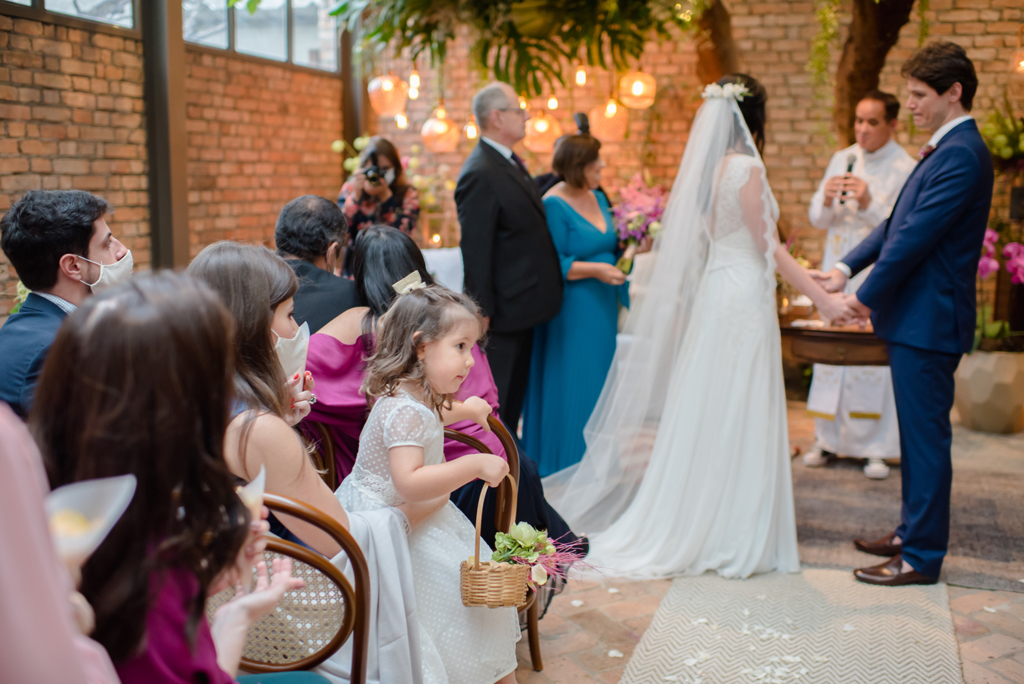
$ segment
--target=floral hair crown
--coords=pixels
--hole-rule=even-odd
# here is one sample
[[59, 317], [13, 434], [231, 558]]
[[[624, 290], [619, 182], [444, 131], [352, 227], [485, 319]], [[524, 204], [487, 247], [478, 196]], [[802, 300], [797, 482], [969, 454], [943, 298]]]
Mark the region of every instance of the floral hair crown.
[[702, 98], [707, 99], [733, 99], [739, 102], [746, 96], [751, 93], [745, 85], [736, 83], [728, 83], [723, 86], [716, 83], [707, 84], [702, 94]]

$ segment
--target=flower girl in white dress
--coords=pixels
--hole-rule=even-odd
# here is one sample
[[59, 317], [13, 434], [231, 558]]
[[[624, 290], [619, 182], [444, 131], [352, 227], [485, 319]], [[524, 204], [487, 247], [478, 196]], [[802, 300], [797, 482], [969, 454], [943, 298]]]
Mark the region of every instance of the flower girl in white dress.
[[[485, 425], [490, 406], [475, 397], [462, 404], [450, 402], [474, 363], [471, 351], [483, 332], [480, 312], [471, 299], [438, 286], [407, 283], [408, 278], [395, 286], [401, 294], [378, 324], [375, 354], [368, 360], [363, 390], [371, 400], [376, 400], [363, 430], [356, 463], [336, 493], [344, 508], [352, 513], [411, 503], [447, 499], [452, 491], [478, 478], [495, 487], [509, 470], [503, 458], [488, 454], [469, 454], [447, 463], [444, 458], [442, 412], [445, 424], [470, 419]], [[513, 684], [517, 665], [515, 642], [521, 637], [515, 608], [469, 608], [462, 605], [460, 590], [460, 564], [474, 553], [475, 527], [451, 501], [411, 532], [409, 539], [418, 615], [421, 627], [424, 684]]]

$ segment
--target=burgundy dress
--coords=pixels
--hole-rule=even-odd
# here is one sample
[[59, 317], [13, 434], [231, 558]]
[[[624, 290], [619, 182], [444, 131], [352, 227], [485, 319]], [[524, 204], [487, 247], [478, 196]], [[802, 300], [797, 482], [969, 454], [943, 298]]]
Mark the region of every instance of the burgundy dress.
[[235, 684], [235, 680], [218, 666], [215, 645], [205, 616], [201, 617], [198, 624], [194, 648], [186, 640], [186, 625], [192, 602], [198, 590], [198, 580], [186, 570], [178, 569], [155, 574], [150, 583], [157, 594], [146, 618], [146, 632], [142, 653], [130, 659], [114, 665], [122, 684], [192, 684], [206, 681], [210, 684]]

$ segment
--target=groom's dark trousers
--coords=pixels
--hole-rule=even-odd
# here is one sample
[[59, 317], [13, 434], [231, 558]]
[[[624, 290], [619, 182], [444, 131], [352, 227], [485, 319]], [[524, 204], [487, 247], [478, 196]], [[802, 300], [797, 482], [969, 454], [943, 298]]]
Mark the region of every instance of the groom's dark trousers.
[[919, 573], [938, 578], [948, 546], [952, 473], [950, 412], [954, 393], [954, 373], [962, 354], [972, 350], [976, 318], [976, 274], [991, 203], [994, 174], [990, 155], [973, 121], [966, 121], [952, 128], [910, 175], [889, 218], [842, 260], [855, 275], [874, 263], [874, 268], [856, 293], [859, 301], [871, 309], [875, 335], [887, 341], [900, 431], [902, 487], [902, 521], [896, 532], [903, 541], [903, 558]]

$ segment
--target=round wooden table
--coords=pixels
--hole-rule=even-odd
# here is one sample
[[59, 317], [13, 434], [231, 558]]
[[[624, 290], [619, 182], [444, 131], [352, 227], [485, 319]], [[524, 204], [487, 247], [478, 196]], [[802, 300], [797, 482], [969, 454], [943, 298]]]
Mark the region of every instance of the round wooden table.
[[780, 320], [780, 332], [785, 337], [790, 338], [792, 356], [804, 362], [844, 366], [888, 366], [889, 362], [885, 341], [875, 336], [870, 328], [863, 331], [857, 326], [810, 328], [792, 326], [792, 317], [782, 316]]

